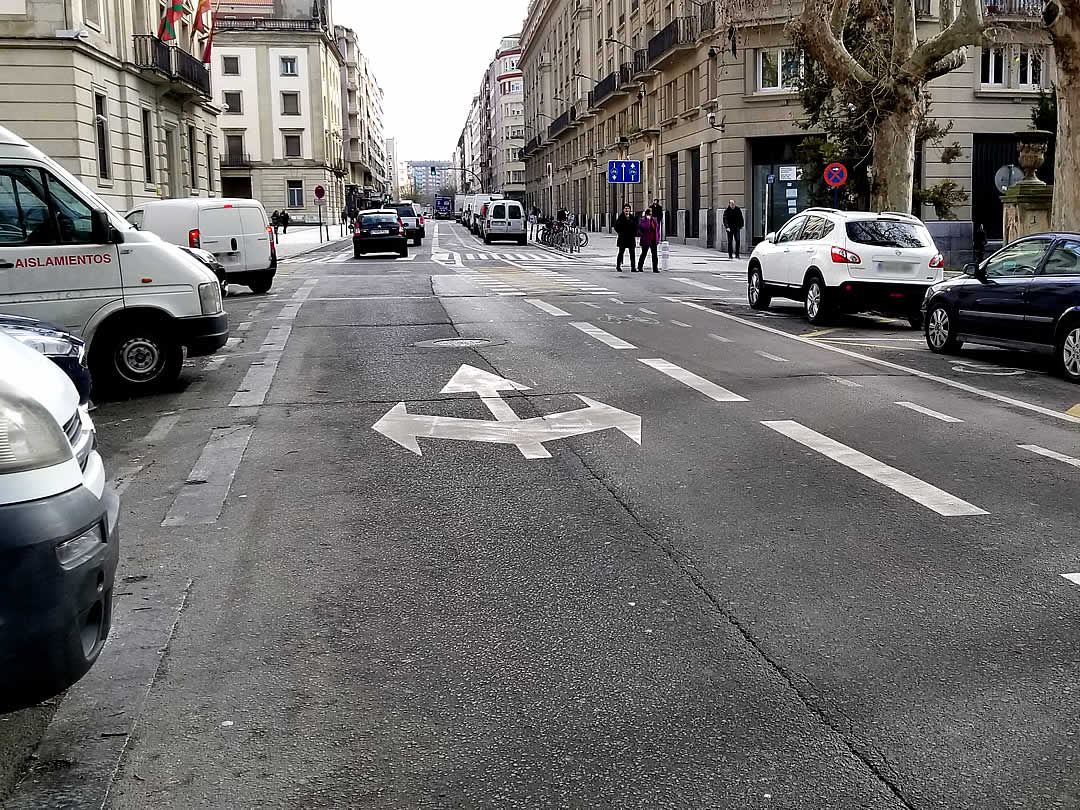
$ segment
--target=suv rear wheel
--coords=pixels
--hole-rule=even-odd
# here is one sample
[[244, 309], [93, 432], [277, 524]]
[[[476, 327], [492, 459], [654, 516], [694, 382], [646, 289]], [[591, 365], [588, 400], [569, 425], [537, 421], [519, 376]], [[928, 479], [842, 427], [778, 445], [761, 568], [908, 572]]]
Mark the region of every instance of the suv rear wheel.
[[820, 276], [815, 274], [810, 277], [807, 283], [804, 304], [804, 310], [808, 321], [815, 325], [823, 324], [828, 316], [826, 293], [826, 288]]
[[762, 272], [760, 266], [754, 265], [750, 270], [748, 277], [748, 285], [747, 290], [748, 298], [748, 302], [751, 308], [755, 310], [764, 310], [768, 308], [771, 302], [771, 296], [766, 290]]

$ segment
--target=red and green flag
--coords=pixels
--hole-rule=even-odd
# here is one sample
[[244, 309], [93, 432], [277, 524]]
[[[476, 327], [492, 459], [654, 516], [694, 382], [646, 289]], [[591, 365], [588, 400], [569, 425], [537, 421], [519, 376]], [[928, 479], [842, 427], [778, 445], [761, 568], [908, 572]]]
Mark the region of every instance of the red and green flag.
[[183, 16], [184, 12], [184, 5], [183, 0], [170, 0], [160, 27], [158, 37], [163, 42], [169, 42], [177, 39], [177, 24]]
[[211, 19], [209, 27], [209, 31], [205, 45], [203, 56], [203, 61], [208, 67], [211, 63], [211, 54], [212, 50], [214, 29], [216, 21], [216, 13], [211, 13]]

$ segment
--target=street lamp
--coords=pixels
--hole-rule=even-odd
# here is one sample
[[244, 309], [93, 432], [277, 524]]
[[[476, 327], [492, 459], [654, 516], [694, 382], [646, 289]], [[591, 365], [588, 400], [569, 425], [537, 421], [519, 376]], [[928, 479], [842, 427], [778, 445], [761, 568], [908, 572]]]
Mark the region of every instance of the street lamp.
[[625, 43], [620, 40], [611, 37], [607, 37], [603, 40], [606, 42], [610, 42], [621, 46], [629, 50], [633, 51], [634, 49], [632, 46]]

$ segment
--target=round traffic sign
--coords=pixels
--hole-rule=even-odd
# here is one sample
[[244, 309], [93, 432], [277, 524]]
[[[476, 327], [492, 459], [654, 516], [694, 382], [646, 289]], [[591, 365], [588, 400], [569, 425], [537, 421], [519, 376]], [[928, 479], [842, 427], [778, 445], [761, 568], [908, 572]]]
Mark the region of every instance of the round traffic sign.
[[317, 185], [314, 190], [314, 194], [317, 199], [322, 199], [325, 195], [325, 188], [321, 185]]
[[830, 186], [835, 187], [843, 185], [847, 177], [847, 169], [842, 163], [832, 163], [825, 167], [824, 176], [825, 182]]

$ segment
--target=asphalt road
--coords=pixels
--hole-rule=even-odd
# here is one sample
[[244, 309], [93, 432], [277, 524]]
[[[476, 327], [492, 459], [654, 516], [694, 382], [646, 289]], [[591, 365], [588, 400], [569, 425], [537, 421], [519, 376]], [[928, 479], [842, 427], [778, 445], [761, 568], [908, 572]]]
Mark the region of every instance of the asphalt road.
[[[755, 314], [746, 307], [741, 273], [700, 267], [662, 274], [614, 274], [612, 262], [563, 258], [533, 247], [484, 246], [458, 226], [439, 222], [407, 262], [379, 256], [354, 261], [345, 243], [286, 262], [271, 295], [227, 298], [234, 336], [225, 355], [191, 362], [177, 391], [135, 401], [102, 403], [96, 412], [108, 470], [123, 492], [123, 546], [115, 631], [97, 668], [64, 699], [6, 807], [225, 808], [1074, 808], [1080, 805], [1077, 684], [1080, 587], [1062, 575], [1080, 571], [1077, 541], [1080, 389], [1053, 377], [1040, 359], [972, 346], [953, 359], [933, 356], [906, 323], [864, 315], [809, 328], [793, 303]], [[0, 725], [0, 750], [43, 725], [41, 712]]]

